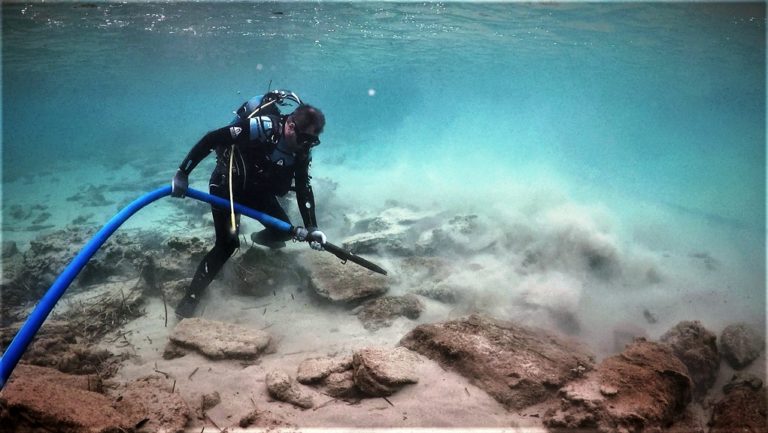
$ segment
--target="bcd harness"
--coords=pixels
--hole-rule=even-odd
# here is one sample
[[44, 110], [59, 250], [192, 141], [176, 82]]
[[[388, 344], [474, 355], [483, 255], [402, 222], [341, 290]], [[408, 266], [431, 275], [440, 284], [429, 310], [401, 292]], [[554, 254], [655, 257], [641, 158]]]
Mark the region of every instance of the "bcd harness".
[[[287, 116], [281, 113], [278, 106], [284, 106], [288, 104], [285, 100], [292, 101], [300, 106], [303, 104], [300, 98], [295, 93], [285, 90], [273, 90], [262, 96], [257, 96], [242, 104], [242, 106], [235, 111], [236, 117], [232, 123], [245, 119], [253, 120], [255, 116], [260, 115], [257, 119], [260, 125], [260, 130], [265, 133], [268, 129], [272, 133], [270, 137], [265, 137], [273, 149], [277, 146], [279, 138], [281, 134], [281, 129]], [[236, 221], [234, 209], [233, 179], [233, 160], [235, 147], [234, 142], [230, 148], [229, 157], [228, 178], [228, 182], [230, 205], [230, 231], [233, 236], [236, 231]], [[271, 124], [269, 129], [264, 124], [265, 120], [269, 118]]]

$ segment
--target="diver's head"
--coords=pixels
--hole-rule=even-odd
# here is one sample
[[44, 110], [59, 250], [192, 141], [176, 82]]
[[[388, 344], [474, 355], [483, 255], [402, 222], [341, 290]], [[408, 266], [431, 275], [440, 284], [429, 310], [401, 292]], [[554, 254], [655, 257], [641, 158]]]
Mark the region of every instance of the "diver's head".
[[286, 143], [293, 152], [308, 152], [311, 148], [320, 144], [319, 136], [322, 132], [325, 125], [325, 116], [319, 109], [307, 104], [303, 104], [296, 109], [286, 120], [284, 128], [284, 138]]

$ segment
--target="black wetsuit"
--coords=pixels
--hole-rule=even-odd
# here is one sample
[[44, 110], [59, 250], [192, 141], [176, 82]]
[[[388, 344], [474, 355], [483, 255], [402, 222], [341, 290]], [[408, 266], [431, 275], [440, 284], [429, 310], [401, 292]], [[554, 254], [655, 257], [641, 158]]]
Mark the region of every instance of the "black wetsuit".
[[[210, 179], [210, 194], [229, 199], [230, 152], [234, 149], [232, 161], [232, 189], [235, 202], [290, 223], [288, 216], [275, 197], [287, 195], [294, 180], [297, 200], [305, 228], [317, 227], [314, 201], [309, 172], [311, 157], [310, 153], [294, 154], [284, 150], [282, 139], [283, 121], [279, 117], [263, 116], [250, 119], [237, 120], [230, 125], [207, 133], [191, 150], [181, 165], [179, 169], [188, 175], [209, 153], [216, 150], [217, 162]], [[215, 244], [200, 263], [177, 313], [181, 313], [181, 305], [192, 303], [192, 312], [203, 292], [239, 245], [238, 233], [230, 231], [231, 225], [230, 211], [212, 206], [212, 211], [216, 237]], [[291, 238], [293, 234], [282, 232], [268, 227], [257, 236], [266, 244], [273, 242], [278, 244]], [[239, 214], [235, 221], [239, 227]]]

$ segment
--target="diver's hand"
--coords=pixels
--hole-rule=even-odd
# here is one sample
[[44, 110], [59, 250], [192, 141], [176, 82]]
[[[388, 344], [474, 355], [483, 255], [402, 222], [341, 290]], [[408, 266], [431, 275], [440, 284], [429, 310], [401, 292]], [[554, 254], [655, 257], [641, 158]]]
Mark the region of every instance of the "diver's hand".
[[315, 228], [312, 228], [306, 238], [309, 243], [311, 248], [320, 251], [324, 249], [323, 245], [326, 243], [327, 239], [325, 234], [321, 231]]
[[180, 169], [176, 173], [172, 180], [172, 188], [171, 195], [174, 197], [185, 197], [188, 187], [188, 175]]
[[306, 240], [309, 233], [308, 230], [303, 227], [299, 226], [294, 229], [294, 238], [298, 241], [302, 242]]

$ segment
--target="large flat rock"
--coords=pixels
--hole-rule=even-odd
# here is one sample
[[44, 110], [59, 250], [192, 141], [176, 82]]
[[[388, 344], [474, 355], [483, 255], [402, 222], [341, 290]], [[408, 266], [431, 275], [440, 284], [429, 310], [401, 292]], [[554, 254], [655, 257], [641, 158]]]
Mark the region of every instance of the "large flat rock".
[[389, 281], [386, 276], [378, 274], [351, 262], [344, 264], [336, 257], [328, 253], [311, 252], [302, 256], [300, 262], [309, 274], [310, 284], [317, 294], [334, 302], [350, 302], [384, 294], [389, 290]]
[[438, 362], [445, 367], [456, 371], [466, 377], [510, 409], [520, 409], [540, 402], [553, 395], [559, 387], [593, 368], [593, 357], [578, 345], [564, 340], [545, 332], [476, 315], [467, 318], [436, 324], [420, 325], [403, 338], [400, 344]]
[[606, 359], [593, 371], [560, 389], [561, 403], [558, 409], [548, 411], [543, 418], [544, 424], [551, 428], [581, 431], [610, 432], [625, 431], [629, 432], [662, 431], [681, 415], [692, 398], [693, 383], [686, 367], [675, 355], [670, 347], [664, 344], [638, 339], [620, 354]]
[[197, 318], [188, 318], [179, 322], [170, 336], [171, 342], [183, 347], [195, 349], [207, 357], [215, 359], [249, 359], [258, 357], [263, 350], [270, 342], [270, 335], [260, 330], [248, 328], [233, 324]]
[[66, 433], [94, 433], [128, 431], [135, 425], [130, 419], [114, 408], [112, 400], [102, 394], [84, 389], [83, 384], [87, 387], [88, 379], [76, 376], [66, 375], [51, 369], [41, 367], [35, 368], [22, 368], [15, 370], [13, 376], [0, 395], [0, 431], [8, 432], [39, 431], [51, 431]]

